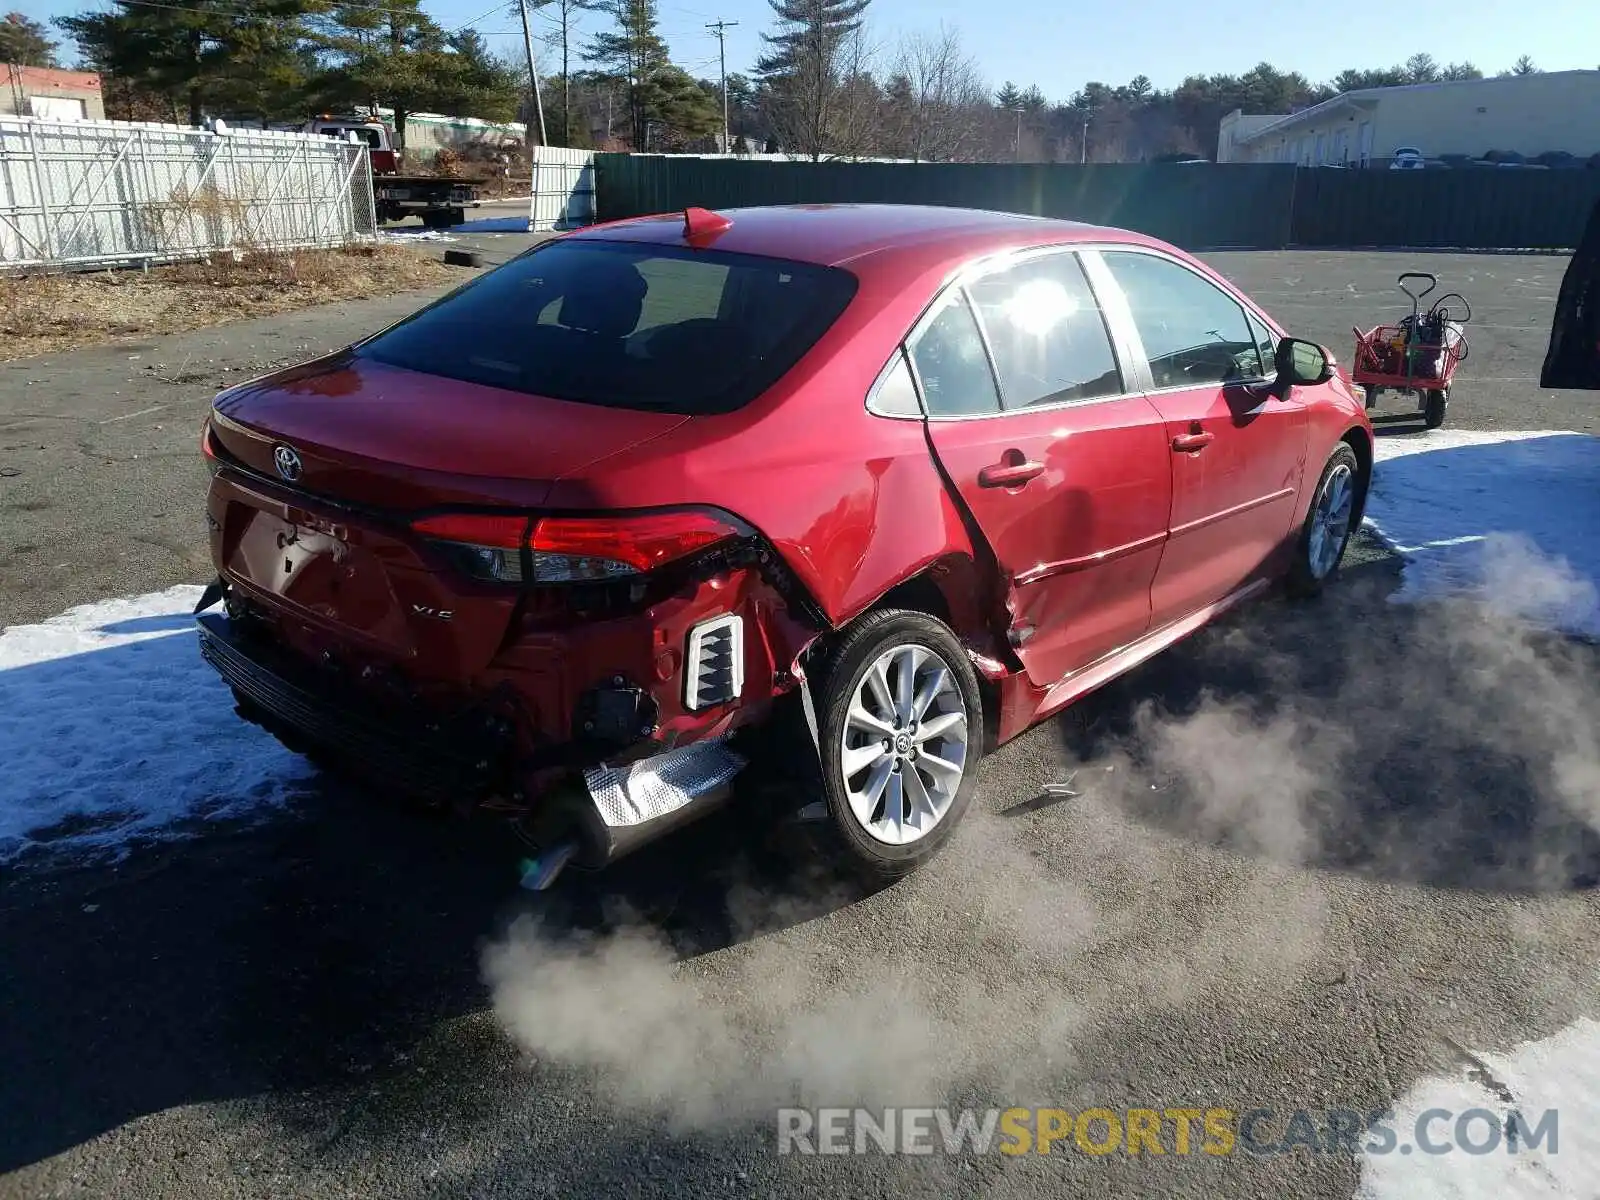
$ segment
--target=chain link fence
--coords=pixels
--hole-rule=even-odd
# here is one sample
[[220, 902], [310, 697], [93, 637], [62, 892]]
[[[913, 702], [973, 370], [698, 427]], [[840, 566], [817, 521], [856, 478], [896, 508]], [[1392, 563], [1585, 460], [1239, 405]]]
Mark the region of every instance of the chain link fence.
[[198, 258], [219, 251], [257, 251], [339, 245], [376, 238], [377, 226], [370, 159], [365, 145], [312, 134], [248, 129], [214, 131], [183, 126], [117, 122], [0, 118], [0, 268], [38, 267], [77, 268]]

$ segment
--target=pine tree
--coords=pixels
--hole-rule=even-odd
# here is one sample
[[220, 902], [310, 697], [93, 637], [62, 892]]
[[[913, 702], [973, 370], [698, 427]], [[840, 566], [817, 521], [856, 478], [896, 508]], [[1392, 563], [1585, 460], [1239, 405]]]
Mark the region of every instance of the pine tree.
[[774, 116], [782, 134], [786, 134], [796, 150], [818, 160], [829, 148], [835, 105], [845, 72], [840, 65], [850, 38], [858, 32], [870, 0], [769, 0], [777, 21], [777, 32], [761, 35], [771, 50], [757, 60], [756, 72], [769, 86], [780, 111]]
[[669, 63], [666, 44], [659, 35], [656, 0], [605, 0], [598, 9], [612, 16], [616, 29], [595, 34], [584, 54], [585, 60], [623, 81], [627, 87], [630, 133], [635, 151], [646, 149], [649, 141], [649, 109], [650, 89], [658, 72]]
[[0, 19], [0, 63], [36, 67], [57, 67], [56, 44], [49, 37], [45, 26], [17, 12], [10, 12]]
[[119, 2], [115, 12], [88, 12], [55, 20], [75, 41], [82, 58], [102, 73], [140, 91], [164, 97], [176, 113], [186, 108], [190, 125], [202, 124], [207, 114], [230, 113], [241, 107], [264, 110], [253, 115], [279, 116], [277, 109], [296, 104], [303, 79], [303, 18], [308, 0], [261, 0], [245, 14], [225, 0], [188, 0], [187, 4], [156, 8]]
[[489, 54], [480, 35], [470, 29], [447, 34], [419, 8], [417, 0], [388, 0], [387, 8], [337, 6], [319, 20], [317, 37], [330, 66], [313, 82], [312, 95], [322, 106], [342, 108], [357, 106], [392, 109], [396, 146], [405, 151], [407, 117], [416, 112], [440, 112], [494, 119], [508, 119], [515, 111], [518, 84], [512, 73]]

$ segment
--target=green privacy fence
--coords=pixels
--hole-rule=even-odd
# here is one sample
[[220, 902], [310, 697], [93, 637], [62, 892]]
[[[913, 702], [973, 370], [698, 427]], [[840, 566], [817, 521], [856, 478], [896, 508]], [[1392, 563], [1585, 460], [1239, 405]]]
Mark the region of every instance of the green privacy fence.
[[1573, 247], [1600, 193], [1600, 170], [1467, 169], [1407, 172], [1302, 168], [1284, 164], [963, 164], [746, 161], [710, 158], [601, 154], [595, 156], [599, 220], [678, 210], [691, 205], [713, 208], [796, 203], [886, 203], [935, 204], [1011, 211], [1136, 229], [1189, 249], [1316, 247], [1422, 247], [1559, 249]]
[[1219, 169], [1178, 164], [1108, 165], [789, 162], [597, 154], [597, 203], [601, 220], [700, 206], [712, 208], [793, 203], [918, 203], [994, 209], [1140, 229], [1179, 245], [1236, 246], [1281, 245], [1288, 241], [1294, 169], [1287, 166], [1244, 164]]
[[1392, 246], [1488, 249], [1568, 249], [1576, 247], [1590, 213], [1600, 198], [1600, 171], [1479, 168], [1413, 171], [1303, 169], [1296, 170], [1292, 227], [1294, 244], [1315, 247], [1371, 247]]

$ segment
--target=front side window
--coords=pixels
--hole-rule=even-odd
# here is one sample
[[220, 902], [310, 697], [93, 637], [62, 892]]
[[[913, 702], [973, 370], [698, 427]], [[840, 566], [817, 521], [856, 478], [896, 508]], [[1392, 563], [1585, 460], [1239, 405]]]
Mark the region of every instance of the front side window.
[[1006, 410], [1122, 394], [1125, 390], [1105, 322], [1075, 253], [1056, 253], [1033, 258], [981, 277], [969, 289], [989, 341]]
[[735, 410], [775, 383], [835, 322], [855, 294], [856, 278], [843, 270], [778, 259], [645, 243], [587, 241], [580, 238], [552, 242], [521, 255], [357, 347], [356, 354], [382, 363], [447, 378], [587, 404], [698, 415]]
[[1170, 260], [1139, 252], [1109, 251], [1103, 254], [1104, 262], [1126, 296], [1157, 389], [1239, 382], [1260, 378], [1263, 373], [1257, 342], [1241, 306], [1229, 295], [1194, 272]]
[[962, 288], [948, 288], [910, 346], [910, 353], [922, 390], [924, 403], [929, 416], [968, 416], [990, 414], [999, 410], [999, 399], [982, 338]]

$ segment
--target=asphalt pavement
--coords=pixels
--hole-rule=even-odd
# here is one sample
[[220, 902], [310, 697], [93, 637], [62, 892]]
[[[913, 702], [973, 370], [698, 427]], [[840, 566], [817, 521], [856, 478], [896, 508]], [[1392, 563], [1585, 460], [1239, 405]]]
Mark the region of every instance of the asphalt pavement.
[[[786, 1103], [1353, 1110], [1382, 1108], [1424, 1074], [1480, 1071], [1471, 1049], [1525, 1042], [1599, 1009], [1595, 836], [1552, 767], [1552, 728], [1597, 705], [1592, 650], [1521, 634], [1463, 605], [1417, 609], [1389, 603], [1399, 565], [1363, 538], [1336, 590], [1312, 605], [1269, 600], [1176, 648], [985, 762], [973, 814], [945, 856], [896, 887], [868, 896], [817, 864], [809, 831], [729, 814], [540, 897], [516, 890], [518, 851], [493, 824], [441, 820], [319, 778], [278, 819], [135, 852], [119, 863], [24, 865], [0, 875], [0, 1196], [978, 1196], [1351, 1197], [1361, 1168], [1348, 1153], [793, 1157], [775, 1153], [775, 1108]], [[428, 298], [399, 296], [0, 367], [0, 624], [35, 621], [82, 602], [205, 579], [197, 423], [218, 386], [344, 343]], [[1428, 267], [1478, 308], [1450, 423], [1468, 427], [1594, 430], [1588, 400], [1533, 387], [1564, 258], [1430, 255]], [[1346, 347], [1351, 326], [1393, 319], [1401, 255], [1256, 254], [1211, 256], [1297, 332]], [[1409, 414], [1397, 413], [1386, 434], [1410, 436]]]

